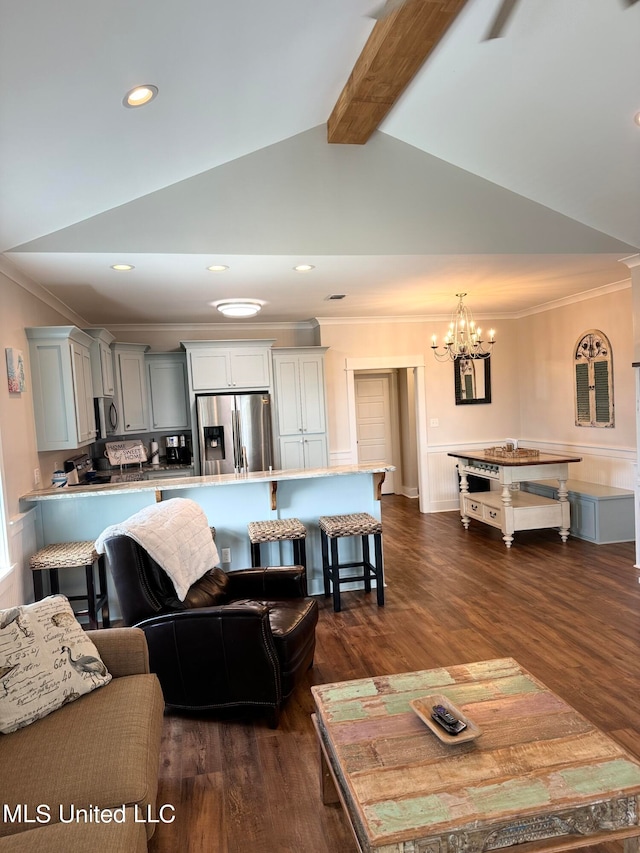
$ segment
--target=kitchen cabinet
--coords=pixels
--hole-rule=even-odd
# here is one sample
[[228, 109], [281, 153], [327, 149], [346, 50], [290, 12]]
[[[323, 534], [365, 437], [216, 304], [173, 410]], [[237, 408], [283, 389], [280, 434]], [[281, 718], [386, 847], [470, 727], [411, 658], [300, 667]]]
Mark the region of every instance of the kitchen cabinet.
[[276, 466], [282, 470], [295, 469], [319, 468], [327, 466], [327, 441], [325, 435], [311, 435], [304, 438], [296, 436], [287, 436], [279, 438], [279, 460]]
[[90, 348], [93, 392], [93, 397], [114, 397], [115, 390], [112, 349], [110, 345], [115, 339], [114, 335], [104, 328], [83, 329], [92, 339]]
[[110, 431], [116, 435], [145, 432], [149, 430], [149, 410], [145, 354], [149, 347], [145, 344], [115, 342], [110, 345], [113, 353], [115, 389], [115, 407], [117, 411], [117, 426]]
[[150, 430], [186, 430], [190, 428], [189, 404], [185, 353], [146, 353], [145, 358], [148, 386], [150, 419], [149, 424]]
[[190, 389], [193, 393], [234, 391], [239, 389], [252, 390], [271, 390], [271, 347], [275, 340], [270, 340], [240, 341], [185, 341], [181, 342], [186, 351]]
[[72, 450], [90, 443], [95, 440], [96, 435], [90, 350], [92, 338], [75, 326], [52, 326], [48, 327], [28, 327], [25, 331], [29, 344], [31, 376], [38, 451]]
[[274, 378], [275, 416], [275, 427], [280, 456], [278, 463], [282, 469], [293, 468], [325, 467], [328, 463], [325, 379], [324, 378], [324, 358], [327, 347], [295, 347], [291, 348], [272, 348]]

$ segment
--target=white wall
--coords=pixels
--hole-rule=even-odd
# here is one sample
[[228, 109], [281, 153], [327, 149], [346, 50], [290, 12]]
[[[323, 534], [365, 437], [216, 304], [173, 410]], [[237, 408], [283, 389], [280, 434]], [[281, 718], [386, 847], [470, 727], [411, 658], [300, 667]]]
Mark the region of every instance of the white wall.
[[[454, 509], [457, 505], [457, 485], [454, 459], [447, 453], [503, 441], [507, 437], [517, 437], [528, 445], [554, 452], [571, 452], [584, 458], [570, 469], [572, 478], [629, 488], [634, 488], [635, 440], [635, 387], [632, 367], [633, 343], [631, 285], [608, 293], [513, 320], [482, 318], [482, 327], [495, 326], [497, 340], [491, 360], [492, 404], [455, 405], [453, 367], [449, 362], [437, 362], [430, 348], [432, 333], [441, 338], [447, 324], [404, 321], [365, 321], [341, 322], [320, 320], [321, 344], [327, 347], [327, 384], [331, 459], [336, 463], [349, 461], [350, 440], [347, 416], [346, 359], [424, 354], [427, 415], [426, 447], [431, 511]], [[573, 398], [573, 347], [580, 335], [590, 328], [598, 328], [610, 338], [613, 351], [616, 426], [612, 429], [575, 427]], [[430, 426], [434, 418], [440, 425]]]
[[[631, 489], [635, 488], [634, 465], [636, 460], [635, 381], [633, 367], [633, 326], [632, 293], [630, 286], [603, 295], [529, 316], [518, 321], [520, 352], [518, 359], [521, 382], [520, 406], [521, 416], [520, 437], [529, 445], [547, 448], [551, 452], [569, 450], [583, 457], [583, 461], [570, 467], [570, 477]], [[583, 333], [593, 328], [603, 331], [611, 343], [613, 362], [615, 424], [614, 428], [580, 427], [575, 425], [573, 381], [574, 373], [574, 347]]]
[[[383, 362], [385, 357], [422, 356], [425, 364], [426, 428], [423, 444], [426, 448], [429, 486], [429, 511], [454, 509], [458, 505], [455, 460], [447, 455], [449, 451], [497, 442], [508, 436], [518, 435], [520, 422], [519, 399], [515, 354], [518, 338], [517, 321], [481, 318], [483, 327], [494, 326], [498, 340], [491, 361], [492, 404], [455, 405], [453, 363], [436, 361], [431, 348], [431, 336], [436, 333], [441, 340], [447, 328], [447, 322], [401, 321], [354, 321], [349, 323], [320, 320], [322, 346], [330, 346], [326, 358], [330, 457], [335, 464], [350, 461], [350, 442], [347, 406], [346, 358], [376, 358]], [[410, 472], [402, 472], [410, 481]], [[438, 426], [431, 426], [433, 420], [437, 420]]]

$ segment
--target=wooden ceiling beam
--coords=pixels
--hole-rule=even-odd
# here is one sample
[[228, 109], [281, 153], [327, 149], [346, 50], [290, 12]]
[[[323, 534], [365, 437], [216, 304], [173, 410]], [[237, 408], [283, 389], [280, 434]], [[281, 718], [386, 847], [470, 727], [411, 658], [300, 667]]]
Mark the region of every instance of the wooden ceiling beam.
[[328, 143], [364, 144], [377, 128], [460, 12], [467, 0], [407, 0], [381, 20], [377, 21], [328, 120]]

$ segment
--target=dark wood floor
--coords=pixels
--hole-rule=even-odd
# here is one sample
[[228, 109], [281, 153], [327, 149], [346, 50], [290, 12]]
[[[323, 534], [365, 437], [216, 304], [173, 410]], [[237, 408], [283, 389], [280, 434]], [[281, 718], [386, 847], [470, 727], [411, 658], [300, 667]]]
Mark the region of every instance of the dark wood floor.
[[[319, 793], [317, 748], [310, 718], [313, 708], [308, 685], [507, 656], [512, 656], [597, 725], [640, 756], [640, 593], [634, 543], [600, 546], [573, 539], [563, 545], [556, 531], [517, 532], [513, 548], [506, 550], [499, 532], [475, 522], [465, 532], [456, 513], [420, 515], [416, 501], [385, 495], [382, 509], [387, 587], [385, 608], [377, 608], [375, 595], [343, 592], [343, 611], [336, 615], [322, 598], [315, 666], [283, 710], [279, 729], [273, 731], [259, 718], [230, 721], [166, 715], [158, 802], [176, 806], [176, 822], [159, 826], [150, 844], [150, 853], [295, 853], [348, 853], [356, 849], [340, 808], [323, 806]], [[590, 849], [599, 853], [618, 853], [623, 847], [614, 843]]]

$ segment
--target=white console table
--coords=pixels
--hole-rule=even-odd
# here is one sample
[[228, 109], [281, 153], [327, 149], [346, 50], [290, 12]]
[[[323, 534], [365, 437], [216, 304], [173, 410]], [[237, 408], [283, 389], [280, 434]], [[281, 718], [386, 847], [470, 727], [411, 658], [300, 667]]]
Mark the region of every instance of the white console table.
[[[501, 530], [506, 547], [511, 547], [515, 531], [546, 528], [558, 528], [563, 542], [567, 540], [570, 530], [570, 507], [567, 489], [568, 463], [580, 461], [581, 457], [567, 457], [541, 453], [535, 457], [512, 458], [491, 456], [477, 450], [453, 452], [447, 454], [458, 459], [458, 471], [460, 475], [460, 510], [462, 523], [467, 530], [472, 518]], [[519, 482], [551, 478], [558, 481], [557, 500], [519, 490]], [[500, 490], [470, 493], [468, 489], [468, 474], [494, 482], [501, 486]]]

